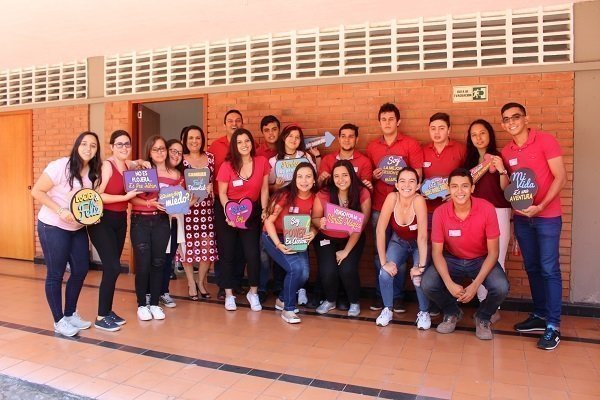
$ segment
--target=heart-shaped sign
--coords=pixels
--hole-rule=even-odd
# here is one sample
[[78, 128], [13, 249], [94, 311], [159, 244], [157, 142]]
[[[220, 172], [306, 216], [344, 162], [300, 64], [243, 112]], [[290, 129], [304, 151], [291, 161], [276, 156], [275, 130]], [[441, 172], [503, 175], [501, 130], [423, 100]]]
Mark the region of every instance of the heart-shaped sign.
[[518, 210], [523, 210], [529, 207], [533, 204], [535, 196], [538, 190], [538, 186], [536, 182], [536, 176], [533, 170], [526, 168], [522, 168], [511, 173], [511, 183], [505, 188], [504, 193], [506, 200], [510, 202], [513, 209]]
[[242, 198], [239, 202], [232, 200], [228, 201], [225, 206], [225, 213], [228, 220], [233, 222], [237, 228], [243, 229], [247, 229], [246, 224], [252, 213], [253, 204], [251, 200], [247, 198]]

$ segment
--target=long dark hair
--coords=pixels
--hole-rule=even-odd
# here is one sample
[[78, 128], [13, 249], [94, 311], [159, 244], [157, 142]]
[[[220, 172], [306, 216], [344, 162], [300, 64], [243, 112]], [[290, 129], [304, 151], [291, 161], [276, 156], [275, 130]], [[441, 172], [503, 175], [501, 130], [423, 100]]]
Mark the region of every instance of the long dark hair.
[[170, 160], [168, 156], [168, 149], [167, 142], [162, 136], [158, 135], [154, 135], [149, 138], [146, 142], [145, 147], [146, 161], [149, 161], [152, 167], [155, 168], [156, 166], [151, 156], [151, 152], [156, 142], [161, 141], [165, 144], [165, 156], [166, 154], [165, 165], [167, 170], [172, 170], [176, 168], [170, 164]]
[[293, 206], [294, 206], [298, 195], [298, 190], [296, 182], [298, 171], [303, 168], [309, 168], [312, 172], [315, 181], [310, 191], [313, 195], [318, 191], [316, 183], [317, 178], [314, 166], [308, 162], [303, 162], [298, 164], [294, 171], [290, 184], [276, 191], [271, 197], [267, 211], [267, 215], [271, 215], [274, 211], [275, 207], [282, 199], [286, 199], [282, 209], [288, 209]]
[[337, 160], [332, 167], [332, 175], [328, 181], [327, 185], [321, 190], [328, 192], [330, 197], [330, 203], [337, 205], [339, 205], [339, 190], [335, 184], [333, 177], [333, 173], [337, 167], [343, 167], [347, 169], [351, 180], [348, 192], [348, 199], [349, 201], [348, 208], [357, 211], [361, 211], [360, 193], [363, 188], [366, 187], [355, 173], [353, 165], [347, 160]]
[[[182, 146], [185, 150], [185, 148], [182, 143], [182, 142], [177, 139], [171, 139], [166, 142], [167, 154], [167, 158], [169, 161], [169, 165], [170, 163], [170, 158], [169, 153], [170, 149], [173, 144], [178, 144]], [[173, 165], [172, 167], [177, 170], [183, 175], [185, 169], [183, 163], [183, 156], [182, 154], [181, 160], [178, 165]]]
[[286, 155], [285, 146], [285, 139], [294, 131], [298, 131], [300, 135], [300, 143], [296, 151], [300, 150], [306, 154], [306, 146], [304, 142], [304, 137], [303, 132], [300, 126], [296, 124], [290, 124], [285, 127], [279, 136], [276, 142], [276, 148], [277, 152], [276, 159], [284, 159]]
[[68, 171], [68, 183], [72, 191], [74, 180], [77, 180], [83, 188], [83, 183], [81, 173], [84, 163], [79, 154], [78, 150], [85, 136], [92, 136], [95, 138], [97, 146], [96, 154], [94, 156], [88, 163], [89, 170], [88, 177], [92, 183], [93, 188], [97, 188], [101, 183], [102, 179], [101, 172], [101, 163], [102, 165], [101, 157], [100, 142], [97, 134], [90, 131], [83, 131], [76, 139], [71, 150], [66, 167]]
[[249, 130], [243, 128], [239, 128], [234, 131], [230, 140], [230, 146], [229, 151], [226, 157], [226, 161], [230, 162], [234, 170], [239, 173], [242, 166], [242, 162], [241, 155], [238, 150], [237, 145], [237, 138], [242, 135], [246, 135], [249, 137], [252, 147], [250, 153], [250, 157], [254, 158], [256, 153], [255, 142], [251, 133]]
[[479, 164], [480, 155], [478, 150], [473, 143], [470, 132], [472, 127], [477, 124], [481, 125], [488, 131], [489, 137], [489, 143], [485, 152], [494, 155], [498, 155], [500, 154], [497, 149], [496, 139], [495, 136], [495, 132], [491, 124], [487, 121], [483, 119], [477, 119], [471, 123], [469, 127], [467, 132], [466, 145], [466, 157], [464, 165], [465, 168], [469, 169]]
[[197, 125], [190, 125], [183, 128], [180, 135], [181, 139], [181, 143], [183, 148], [183, 154], [190, 154], [189, 148], [187, 146], [188, 136], [190, 130], [196, 130], [200, 132], [200, 136], [202, 142], [199, 150], [200, 154], [204, 153], [206, 139], [204, 131]]

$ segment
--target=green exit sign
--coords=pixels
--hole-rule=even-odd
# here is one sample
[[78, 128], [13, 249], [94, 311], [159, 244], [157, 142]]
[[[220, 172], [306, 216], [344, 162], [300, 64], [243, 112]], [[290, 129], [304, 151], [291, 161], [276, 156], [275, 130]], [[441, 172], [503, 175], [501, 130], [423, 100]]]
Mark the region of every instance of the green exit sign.
[[488, 85], [475, 85], [473, 86], [453, 86], [453, 103], [464, 102], [484, 102], [488, 101]]

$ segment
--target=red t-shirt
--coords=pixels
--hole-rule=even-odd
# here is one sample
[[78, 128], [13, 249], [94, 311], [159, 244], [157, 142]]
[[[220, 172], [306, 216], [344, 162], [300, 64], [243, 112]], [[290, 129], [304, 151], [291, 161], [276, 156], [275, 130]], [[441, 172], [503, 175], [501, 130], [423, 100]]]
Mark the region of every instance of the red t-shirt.
[[[357, 150], [354, 150], [352, 158], [348, 159], [353, 166], [356, 173], [361, 181], [365, 180], [372, 181], [372, 172], [373, 168], [369, 159]], [[318, 175], [325, 171], [332, 175], [333, 166], [339, 159], [339, 153], [330, 153], [323, 157], [319, 166], [319, 170]]]
[[[466, 149], [465, 144], [450, 140], [441, 153], [438, 153], [434, 146], [433, 142], [423, 145], [423, 153], [424, 157], [423, 168], [423, 179], [437, 177], [448, 177], [451, 172], [455, 169], [463, 166], [466, 156]], [[434, 212], [434, 210], [442, 204], [443, 200], [439, 197], [432, 200], [426, 199], [429, 214]]]
[[[522, 168], [529, 168], [534, 171], [538, 188], [537, 193], [534, 197], [534, 205], [540, 204], [546, 195], [554, 179], [554, 178], [547, 161], [562, 155], [561, 148], [555, 137], [548, 133], [536, 130], [531, 127], [527, 141], [520, 148], [513, 140], [502, 149], [502, 155], [504, 162], [510, 173]], [[557, 196], [548, 203], [545, 209], [535, 216], [542, 217], [548, 218], [562, 216], [562, 211], [560, 201], [560, 196]]]
[[[284, 207], [284, 205], [287, 201], [287, 196], [283, 197], [277, 204], [277, 206], [282, 207], [281, 211], [277, 217], [274, 223], [276, 230], [277, 234], [283, 234], [283, 220], [284, 216], [292, 214], [298, 214], [311, 215], [312, 209], [314, 202], [315, 195], [311, 193], [308, 199], [302, 199], [298, 197], [292, 203], [289, 207]], [[263, 226], [263, 231], [267, 231], [266, 230]]]
[[[123, 176], [116, 166], [111, 160], [107, 160], [110, 164], [112, 168], [112, 174], [105, 188], [104, 193], [114, 195], [122, 195], [126, 194], [124, 187], [124, 183]], [[122, 202], [108, 203], [104, 204], [104, 209], [117, 212], [122, 212], [127, 210], [129, 203], [128, 201], [120, 201]]]
[[496, 208], [511, 208], [510, 203], [505, 198], [500, 183], [500, 174], [496, 172], [491, 174], [488, 170], [475, 185], [473, 196], [487, 200]]
[[214, 157], [215, 172], [215, 176], [217, 176], [221, 166], [225, 161], [227, 155], [229, 151], [230, 144], [228, 139], [226, 135], [219, 138], [212, 142], [212, 143], [209, 147], [208, 151], [212, 153]]
[[268, 161], [271, 157], [273, 157], [277, 155], [277, 150], [275, 149], [271, 149], [268, 145], [267, 143], [263, 143], [257, 147], [256, 151], [256, 155], [265, 157]]
[[467, 217], [464, 221], [459, 219], [456, 215], [454, 209], [454, 205], [452, 201], [448, 201], [436, 209], [433, 215], [431, 238], [431, 242], [444, 244], [444, 249], [456, 257], [463, 259], [472, 259], [488, 255], [487, 240], [498, 238], [500, 234], [496, 212], [494, 206], [485, 200], [473, 197], [471, 197], [471, 209]]
[[[320, 190], [317, 194], [317, 196], [320, 201], [323, 208], [323, 212], [325, 212], [325, 207], [326, 203], [330, 203], [330, 193], [328, 189], [323, 189], [325, 190]], [[334, 231], [324, 229], [320, 231], [325, 235], [334, 238], [348, 238], [349, 236], [348, 232]], [[363, 187], [360, 193], [360, 198], [359, 200], [361, 205], [367, 200], [369, 199], [370, 195], [369, 190]]]
[[[377, 168], [380, 161], [384, 156], [391, 155], [402, 156], [407, 165], [416, 169], [422, 168], [423, 160], [423, 152], [417, 140], [402, 134], [398, 132], [396, 139], [389, 147], [386, 143], [385, 139], [381, 137], [370, 142], [366, 150], [366, 156], [370, 159], [373, 169]], [[372, 209], [376, 211], [380, 211], [387, 195], [394, 190], [394, 186], [387, 184], [380, 180], [375, 180], [374, 187]]]
[[232, 164], [228, 161], [223, 163], [218, 173], [216, 180], [219, 182], [224, 182], [228, 183], [227, 196], [230, 200], [238, 201], [246, 197], [254, 202], [259, 200], [264, 176], [268, 175], [270, 170], [270, 165], [266, 158], [258, 156], [253, 159], [253, 170], [251, 176], [247, 179], [242, 179], [237, 172], [233, 170]]

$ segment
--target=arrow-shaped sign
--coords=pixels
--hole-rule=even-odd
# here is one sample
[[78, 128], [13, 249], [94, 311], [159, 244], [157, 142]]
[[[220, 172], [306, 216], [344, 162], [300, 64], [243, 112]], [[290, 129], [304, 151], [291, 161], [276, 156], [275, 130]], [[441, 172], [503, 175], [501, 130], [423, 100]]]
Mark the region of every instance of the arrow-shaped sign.
[[318, 146], [325, 143], [325, 147], [330, 147], [334, 140], [335, 140], [335, 136], [328, 131], [325, 131], [324, 136], [318, 137], [313, 137], [305, 138], [304, 140], [306, 148], [306, 149], [310, 149], [314, 147]]

